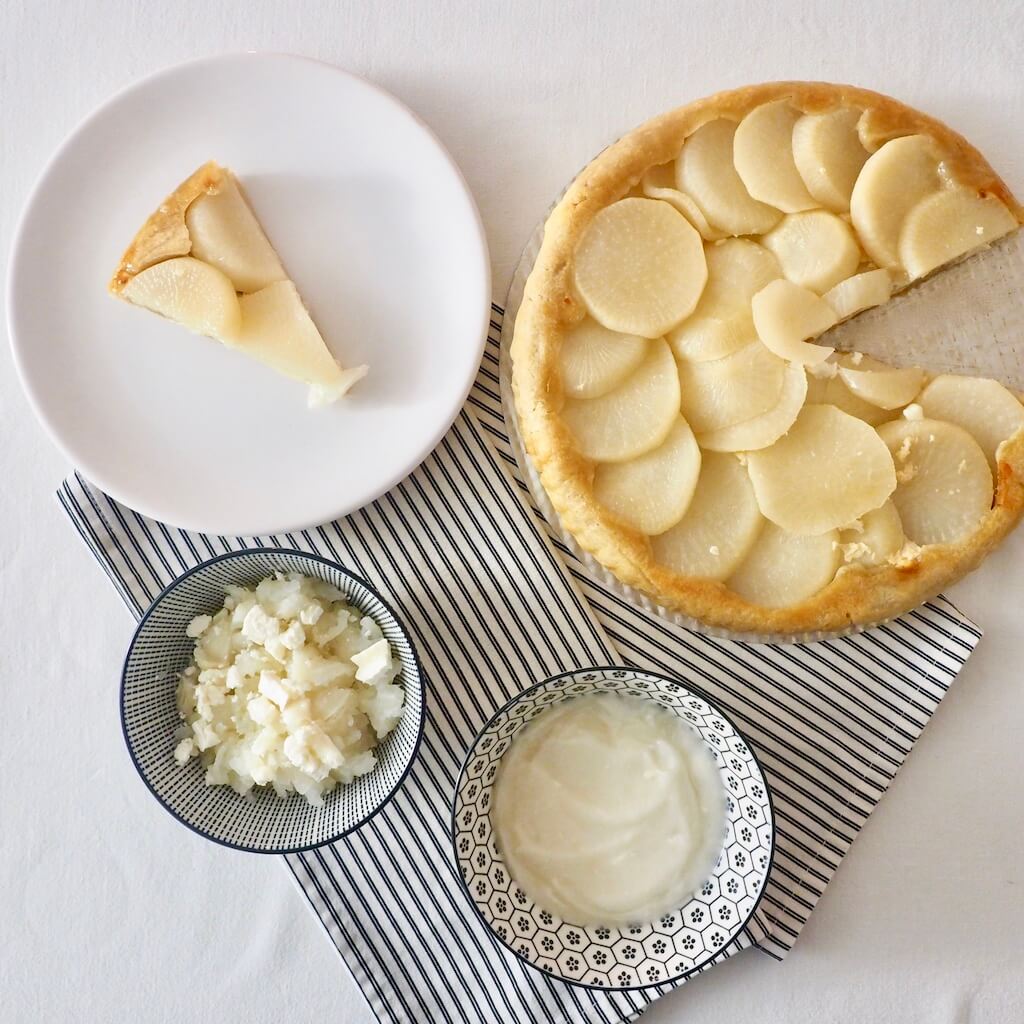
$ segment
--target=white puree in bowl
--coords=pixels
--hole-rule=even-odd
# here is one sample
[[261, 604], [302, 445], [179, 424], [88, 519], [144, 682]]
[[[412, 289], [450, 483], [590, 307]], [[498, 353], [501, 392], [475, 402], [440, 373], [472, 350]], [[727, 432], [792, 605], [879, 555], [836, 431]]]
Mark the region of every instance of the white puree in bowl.
[[520, 732], [503, 758], [495, 784], [492, 817], [499, 849], [512, 877], [539, 906], [574, 924], [610, 926], [646, 922], [680, 907], [710, 874], [723, 845], [725, 796], [713, 755], [694, 728], [671, 712], [643, 698], [606, 694], [570, 699], [543, 712]]

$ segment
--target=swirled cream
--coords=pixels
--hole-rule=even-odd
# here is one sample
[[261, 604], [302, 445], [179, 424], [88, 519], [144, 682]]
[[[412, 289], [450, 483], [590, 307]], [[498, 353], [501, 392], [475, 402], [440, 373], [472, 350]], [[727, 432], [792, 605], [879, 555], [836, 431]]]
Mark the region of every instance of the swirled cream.
[[494, 787], [492, 817], [498, 846], [512, 877], [538, 905], [575, 924], [612, 926], [648, 921], [681, 906], [710, 874], [724, 840], [725, 795], [712, 753], [686, 721], [646, 699], [602, 693], [566, 701], [546, 710], [522, 730], [504, 755]]

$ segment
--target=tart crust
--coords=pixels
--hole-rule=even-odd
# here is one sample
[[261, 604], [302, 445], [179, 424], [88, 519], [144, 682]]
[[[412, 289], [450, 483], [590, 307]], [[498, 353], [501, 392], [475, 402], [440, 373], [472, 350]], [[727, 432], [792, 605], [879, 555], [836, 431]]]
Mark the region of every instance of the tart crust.
[[565, 402], [555, 356], [566, 330], [586, 315], [573, 286], [572, 263], [577, 242], [597, 212], [634, 189], [647, 169], [676, 159], [685, 138], [707, 121], [723, 117], [738, 121], [755, 106], [784, 97], [804, 113], [821, 113], [843, 106], [862, 109], [861, 140], [870, 151], [897, 136], [923, 132], [935, 138], [946, 152], [948, 172], [957, 182], [998, 197], [1023, 224], [1024, 210], [980, 153], [949, 127], [884, 95], [850, 86], [816, 82], [777, 82], [723, 92], [668, 112], [642, 125], [605, 150], [580, 173], [547, 219], [541, 250], [527, 282], [511, 345], [513, 392], [523, 438], [561, 523], [582, 546], [624, 583], [641, 590], [666, 607], [712, 626], [739, 633], [784, 636], [836, 631], [878, 623], [915, 607], [976, 567], [1016, 525], [1024, 509], [1024, 432], [1019, 432], [1000, 447], [993, 507], [970, 536], [955, 544], [927, 546], [901, 564], [843, 566], [830, 584], [802, 604], [770, 609], [747, 602], [719, 582], [677, 574], [654, 561], [648, 538], [622, 525], [595, 500], [592, 487], [594, 464], [578, 455], [559, 413]]
[[193, 201], [204, 194], [217, 194], [229, 173], [214, 161], [209, 161], [198, 169], [172, 192], [146, 221], [137, 233], [123, 255], [119, 266], [108, 286], [109, 293], [119, 296], [129, 281], [144, 270], [167, 259], [188, 255], [192, 245], [185, 219], [186, 211]]

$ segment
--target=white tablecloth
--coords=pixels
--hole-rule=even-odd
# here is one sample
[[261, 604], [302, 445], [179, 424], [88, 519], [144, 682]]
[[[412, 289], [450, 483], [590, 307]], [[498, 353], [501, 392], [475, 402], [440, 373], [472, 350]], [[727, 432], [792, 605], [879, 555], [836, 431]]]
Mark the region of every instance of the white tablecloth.
[[[147, 0], [83, 3], [0, 3], [0, 247], [4, 269], [15, 219], [39, 168], [71, 126], [110, 93], [161, 66], [201, 54], [258, 47], [307, 53], [369, 76], [424, 115], [460, 163], [477, 197], [487, 228], [499, 301], [524, 239], [564, 181], [602, 145], [649, 115], [720, 87], [787, 76], [844, 80], [888, 91], [949, 121], [978, 144], [1017, 192], [1024, 191], [1024, 79], [1020, 72], [1024, 9], [1010, 0], [981, 8], [876, 2], [845, 5], [693, 3], [301, 3]], [[116, 681], [132, 621], [51, 498], [68, 468], [34, 422], [4, 350], [0, 387], [0, 619], [6, 627], [0, 669], [5, 704], [0, 733], [0, 1016], [4, 1021], [271, 1019], [367, 1021], [370, 1017], [326, 938], [278, 865], [212, 846], [179, 827], [146, 793], [123, 750], [117, 721]], [[1024, 866], [1019, 840], [1024, 822], [1023, 672], [1024, 531], [978, 572], [949, 595], [986, 630], [985, 638], [847, 859], [785, 965], [745, 954], [665, 1000], [645, 1018], [655, 1024], [704, 1020], [966, 1022], [1023, 1020]]]

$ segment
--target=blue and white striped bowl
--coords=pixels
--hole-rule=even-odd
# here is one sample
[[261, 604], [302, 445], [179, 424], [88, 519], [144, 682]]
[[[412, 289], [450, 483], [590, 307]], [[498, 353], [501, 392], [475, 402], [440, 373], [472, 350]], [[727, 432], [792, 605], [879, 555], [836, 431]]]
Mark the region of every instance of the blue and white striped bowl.
[[[408, 634], [392, 610], [369, 585], [337, 564], [314, 555], [286, 549], [253, 549], [221, 555], [184, 573], [157, 597], [139, 624], [126, 655], [121, 683], [121, 714], [125, 743], [140, 775], [159, 802], [181, 822], [204, 837], [230, 847], [260, 853], [295, 852], [330, 843], [362, 825], [388, 802], [405, 778], [419, 749], [424, 723], [424, 687], [419, 662]], [[227, 786], [207, 786], [198, 758], [181, 767], [174, 759], [175, 731], [181, 724], [175, 698], [177, 675], [189, 664], [194, 643], [186, 635], [186, 626], [194, 616], [213, 613], [222, 606], [227, 585], [252, 586], [276, 572], [295, 572], [324, 580], [344, 592], [349, 603], [376, 620], [402, 666], [396, 681], [405, 691], [405, 710], [397, 726], [377, 748], [378, 764], [370, 773], [327, 794], [323, 807], [313, 807], [298, 793], [281, 800], [269, 787], [259, 787], [243, 797]]]

